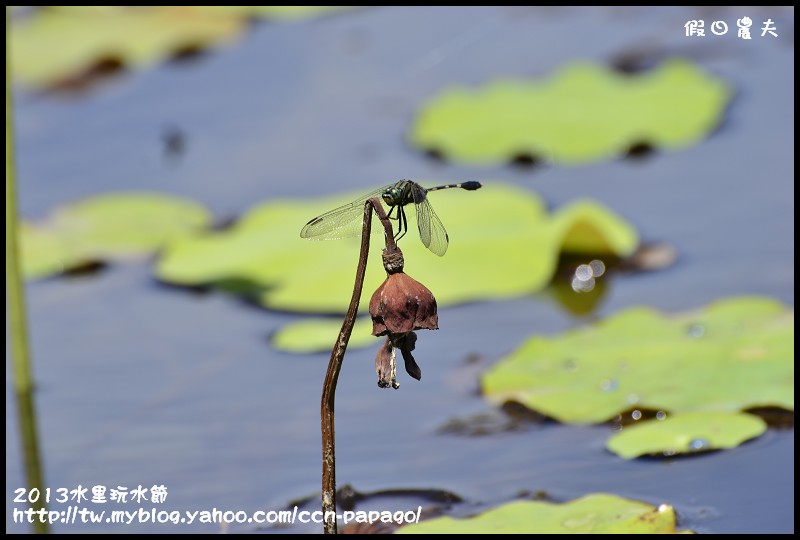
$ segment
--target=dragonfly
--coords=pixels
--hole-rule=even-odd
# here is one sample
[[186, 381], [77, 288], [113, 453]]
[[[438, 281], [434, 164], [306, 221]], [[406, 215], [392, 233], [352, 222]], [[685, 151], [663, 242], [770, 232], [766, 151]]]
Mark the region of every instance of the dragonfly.
[[395, 235], [395, 240], [399, 240], [408, 231], [408, 219], [406, 215], [405, 206], [413, 203], [415, 205], [420, 238], [424, 246], [438, 256], [443, 256], [447, 250], [449, 241], [445, 228], [428, 201], [428, 192], [452, 188], [459, 188], [467, 190], [476, 190], [482, 187], [481, 182], [471, 181], [426, 188], [411, 180], [401, 180], [364, 195], [352, 202], [331, 210], [312, 219], [302, 228], [300, 237], [312, 239], [336, 239], [355, 236], [361, 231], [365, 202], [372, 198], [380, 198], [389, 208], [388, 217], [398, 221], [398, 231]]

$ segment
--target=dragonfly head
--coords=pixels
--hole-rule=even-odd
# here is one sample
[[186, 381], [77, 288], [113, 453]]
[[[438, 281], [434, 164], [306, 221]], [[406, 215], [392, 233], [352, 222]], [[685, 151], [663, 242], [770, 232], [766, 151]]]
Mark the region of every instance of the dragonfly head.
[[396, 185], [387, 189], [383, 192], [382, 197], [383, 201], [389, 206], [395, 206], [403, 203], [404, 196], [402, 187]]
[[402, 180], [388, 188], [382, 193], [382, 197], [385, 203], [390, 206], [403, 206], [412, 203], [418, 204], [425, 200], [426, 196], [426, 190], [414, 182], [407, 180]]

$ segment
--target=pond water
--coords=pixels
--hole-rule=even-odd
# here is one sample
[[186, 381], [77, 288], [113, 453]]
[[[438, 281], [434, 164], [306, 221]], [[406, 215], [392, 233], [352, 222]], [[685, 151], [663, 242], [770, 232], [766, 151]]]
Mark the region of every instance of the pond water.
[[[257, 201], [370, 189], [403, 177], [421, 181], [504, 180], [538, 191], [553, 208], [585, 196], [598, 200], [634, 224], [645, 240], [670, 242], [678, 252], [677, 264], [665, 271], [614, 278], [594, 316], [607, 316], [634, 304], [681, 312], [730, 295], [761, 294], [794, 305], [794, 9], [578, 8], [366, 8], [303, 22], [257, 25], [237, 42], [191, 61], [123, 75], [83, 96], [65, 97], [16, 93], [18, 189], [22, 217], [37, 219], [59, 204], [106, 191], [150, 190], [187, 196], [208, 206], [220, 221], [239, 215]], [[320, 493], [319, 398], [329, 354], [290, 355], [269, 348], [269, 335], [298, 316], [257, 309], [220, 293], [198, 294], [157, 284], [150, 262], [112, 266], [95, 275], [39, 281], [27, 287], [39, 426], [48, 488], [167, 486], [166, 510], [281, 510], [294, 500]], [[336, 410], [338, 483], [365, 492], [407, 488], [444, 490], [463, 498], [451, 511], [460, 516], [539, 491], [560, 502], [597, 491], [676, 507], [682, 527], [709, 533], [785, 533], [794, 531], [794, 431], [775, 429], [733, 450], [680, 459], [625, 461], [603, 449], [610, 426], [572, 427], [552, 423], [479, 437], [438, 432], [446, 422], [491, 411], [478, 394], [478, 374], [534, 332], [549, 336], [585, 324], [542, 294], [509, 301], [489, 301], [441, 309], [439, 332], [421, 332], [415, 355], [425, 375], [419, 383], [401, 374], [399, 391], [380, 390], [375, 384], [374, 347], [349, 351], [339, 381]], [[736, 93], [723, 126], [707, 140], [681, 151], [658, 152], [642, 161], [615, 160], [574, 167], [467, 167], [428, 159], [403, 141], [417, 106], [450, 84], [478, 85], [495, 77], [546, 76], [569, 61], [609, 62], [620, 54], [642, 50], [687, 56], [733, 85]], [[685, 38], [683, 25], [690, 19], [735, 21], [746, 14], [757, 23], [772, 17], [780, 36]], [[12, 522], [12, 492], [24, 484], [10, 381], [7, 385], [7, 532], [25, 532], [29, 526]], [[218, 532], [219, 524], [55, 524], [54, 532]], [[165, 157], [163, 137], [172, 128], [185, 134], [183, 154]], [[385, 508], [410, 510], [429, 503], [412, 498], [386, 502]], [[321, 525], [298, 525], [266, 532], [321, 532]], [[230, 524], [228, 532], [260, 532], [253, 524]]]

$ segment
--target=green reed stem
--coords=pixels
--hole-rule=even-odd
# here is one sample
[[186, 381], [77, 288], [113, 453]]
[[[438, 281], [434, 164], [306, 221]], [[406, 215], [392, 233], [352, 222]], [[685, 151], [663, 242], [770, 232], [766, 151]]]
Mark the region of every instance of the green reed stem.
[[[11, 338], [11, 348], [13, 383], [16, 396], [17, 412], [25, 471], [27, 494], [31, 495], [28, 500], [33, 500], [33, 488], [38, 489], [36, 500], [31, 503], [31, 508], [36, 512], [45, 510], [43, 480], [38, 442], [36, 417], [33, 396], [34, 384], [27, 335], [24, 288], [21, 274], [18, 241], [18, 224], [15, 185], [13, 113], [9, 47], [7, 45], [6, 85], [6, 233], [7, 306], [9, 318], [9, 331]], [[34, 517], [32, 528], [35, 533], [49, 533], [48, 523]], [[7, 37], [9, 12], [7, 7], [6, 12]]]

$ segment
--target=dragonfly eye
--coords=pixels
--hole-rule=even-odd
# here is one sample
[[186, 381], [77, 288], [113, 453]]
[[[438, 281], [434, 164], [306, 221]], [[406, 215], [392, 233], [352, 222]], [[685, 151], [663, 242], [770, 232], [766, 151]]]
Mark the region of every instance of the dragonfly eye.
[[399, 198], [398, 189], [392, 188], [383, 193], [382, 197], [386, 204], [392, 206], [397, 205]]

